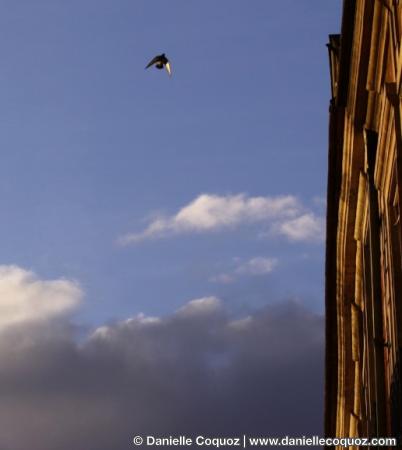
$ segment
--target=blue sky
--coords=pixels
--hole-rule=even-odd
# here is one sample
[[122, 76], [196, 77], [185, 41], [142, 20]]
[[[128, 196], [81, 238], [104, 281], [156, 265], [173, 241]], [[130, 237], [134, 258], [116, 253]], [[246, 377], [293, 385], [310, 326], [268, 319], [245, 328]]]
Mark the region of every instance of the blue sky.
[[[323, 217], [326, 182], [328, 102], [330, 94], [326, 44], [328, 34], [339, 30], [341, 2], [303, 1], [134, 1], [3, 1], [0, 19], [0, 147], [3, 153], [0, 168], [0, 203], [2, 207], [0, 242], [2, 264], [14, 264], [33, 271], [42, 279], [74, 279], [80, 283], [86, 298], [76, 314], [81, 323], [97, 324], [110, 319], [119, 319], [142, 312], [155, 315], [169, 313], [190, 299], [217, 294], [234, 311], [252, 310], [273, 301], [296, 297], [317, 311], [323, 310], [323, 240], [306, 239], [294, 242], [282, 235], [261, 236], [270, 228], [263, 220], [200, 232], [188, 232], [150, 239], [124, 246], [117, 242], [122, 236], [143, 231], [155, 217], [172, 217], [203, 193], [225, 198], [242, 194], [247, 198], [293, 195], [316, 220]], [[254, 258], [276, 259], [275, 267], [268, 274], [236, 276], [230, 284], [211, 281], [221, 274], [229, 275]], [[170, 79], [164, 71], [143, 70], [150, 58], [164, 51], [172, 61], [173, 75]]]
[[[329, 34], [340, 31], [341, 1], [301, 0], [202, 0], [36, 0], [0, 1], [0, 360], [0, 446], [2, 450], [103, 450], [132, 448], [133, 435], [277, 436], [323, 435], [324, 299], [324, 229], [328, 146], [327, 139], [330, 82], [326, 44]], [[173, 75], [144, 67], [153, 56], [164, 51], [171, 60]]]

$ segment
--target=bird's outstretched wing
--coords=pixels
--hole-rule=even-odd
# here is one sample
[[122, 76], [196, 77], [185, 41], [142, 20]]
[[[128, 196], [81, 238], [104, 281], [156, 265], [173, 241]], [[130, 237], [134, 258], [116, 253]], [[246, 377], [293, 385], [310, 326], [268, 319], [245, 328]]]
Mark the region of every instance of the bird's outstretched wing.
[[166, 62], [165, 67], [165, 68], [168, 73], [170, 77], [172, 73], [171, 68], [170, 62]]
[[150, 67], [154, 64], [158, 62], [160, 59], [160, 57], [159, 56], [155, 56], [147, 65], [145, 68], [146, 68], [146, 69]]

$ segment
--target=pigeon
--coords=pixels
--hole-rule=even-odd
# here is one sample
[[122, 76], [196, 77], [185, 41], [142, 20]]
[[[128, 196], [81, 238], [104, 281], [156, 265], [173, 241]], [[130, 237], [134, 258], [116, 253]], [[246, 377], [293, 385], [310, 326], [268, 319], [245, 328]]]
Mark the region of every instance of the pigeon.
[[170, 63], [168, 59], [164, 53], [163, 54], [155, 56], [148, 64], [145, 69], [147, 69], [153, 65], [158, 69], [163, 69], [165, 66], [165, 68], [168, 73], [170, 77], [171, 75], [171, 68]]

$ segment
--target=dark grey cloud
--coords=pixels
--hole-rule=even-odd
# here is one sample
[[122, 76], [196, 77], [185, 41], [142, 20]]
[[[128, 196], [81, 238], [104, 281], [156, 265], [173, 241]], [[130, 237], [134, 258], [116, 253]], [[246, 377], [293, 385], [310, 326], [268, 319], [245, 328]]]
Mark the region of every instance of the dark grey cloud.
[[139, 316], [128, 321], [100, 328], [84, 341], [77, 341], [72, 330], [62, 322], [18, 325], [3, 331], [0, 337], [0, 449], [5, 450], [122, 450], [134, 448], [131, 442], [132, 436], [149, 434], [159, 436], [180, 435], [233, 436], [245, 434], [259, 436], [322, 434], [323, 348], [323, 319], [292, 302], [263, 309], [242, 320], [234, 321], [217, 299], [213, 297], [190, 303], [173, 315], [161, 319]]

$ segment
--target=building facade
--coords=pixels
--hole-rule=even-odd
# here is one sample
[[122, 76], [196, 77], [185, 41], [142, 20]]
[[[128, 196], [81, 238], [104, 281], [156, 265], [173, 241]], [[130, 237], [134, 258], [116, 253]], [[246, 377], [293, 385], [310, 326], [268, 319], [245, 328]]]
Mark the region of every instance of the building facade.
[[402, 322], [402, 221], [400, 215], [400, 200], [402, 196], [402, 0], [344, 0], [341, 34], [329, 36], [329, 50], [332, 96], [330, 104], [328, 191], [326, 262], [326, 359], [325, 434], [330, 437], [402, 437], [402, 382], [401, 378]]

